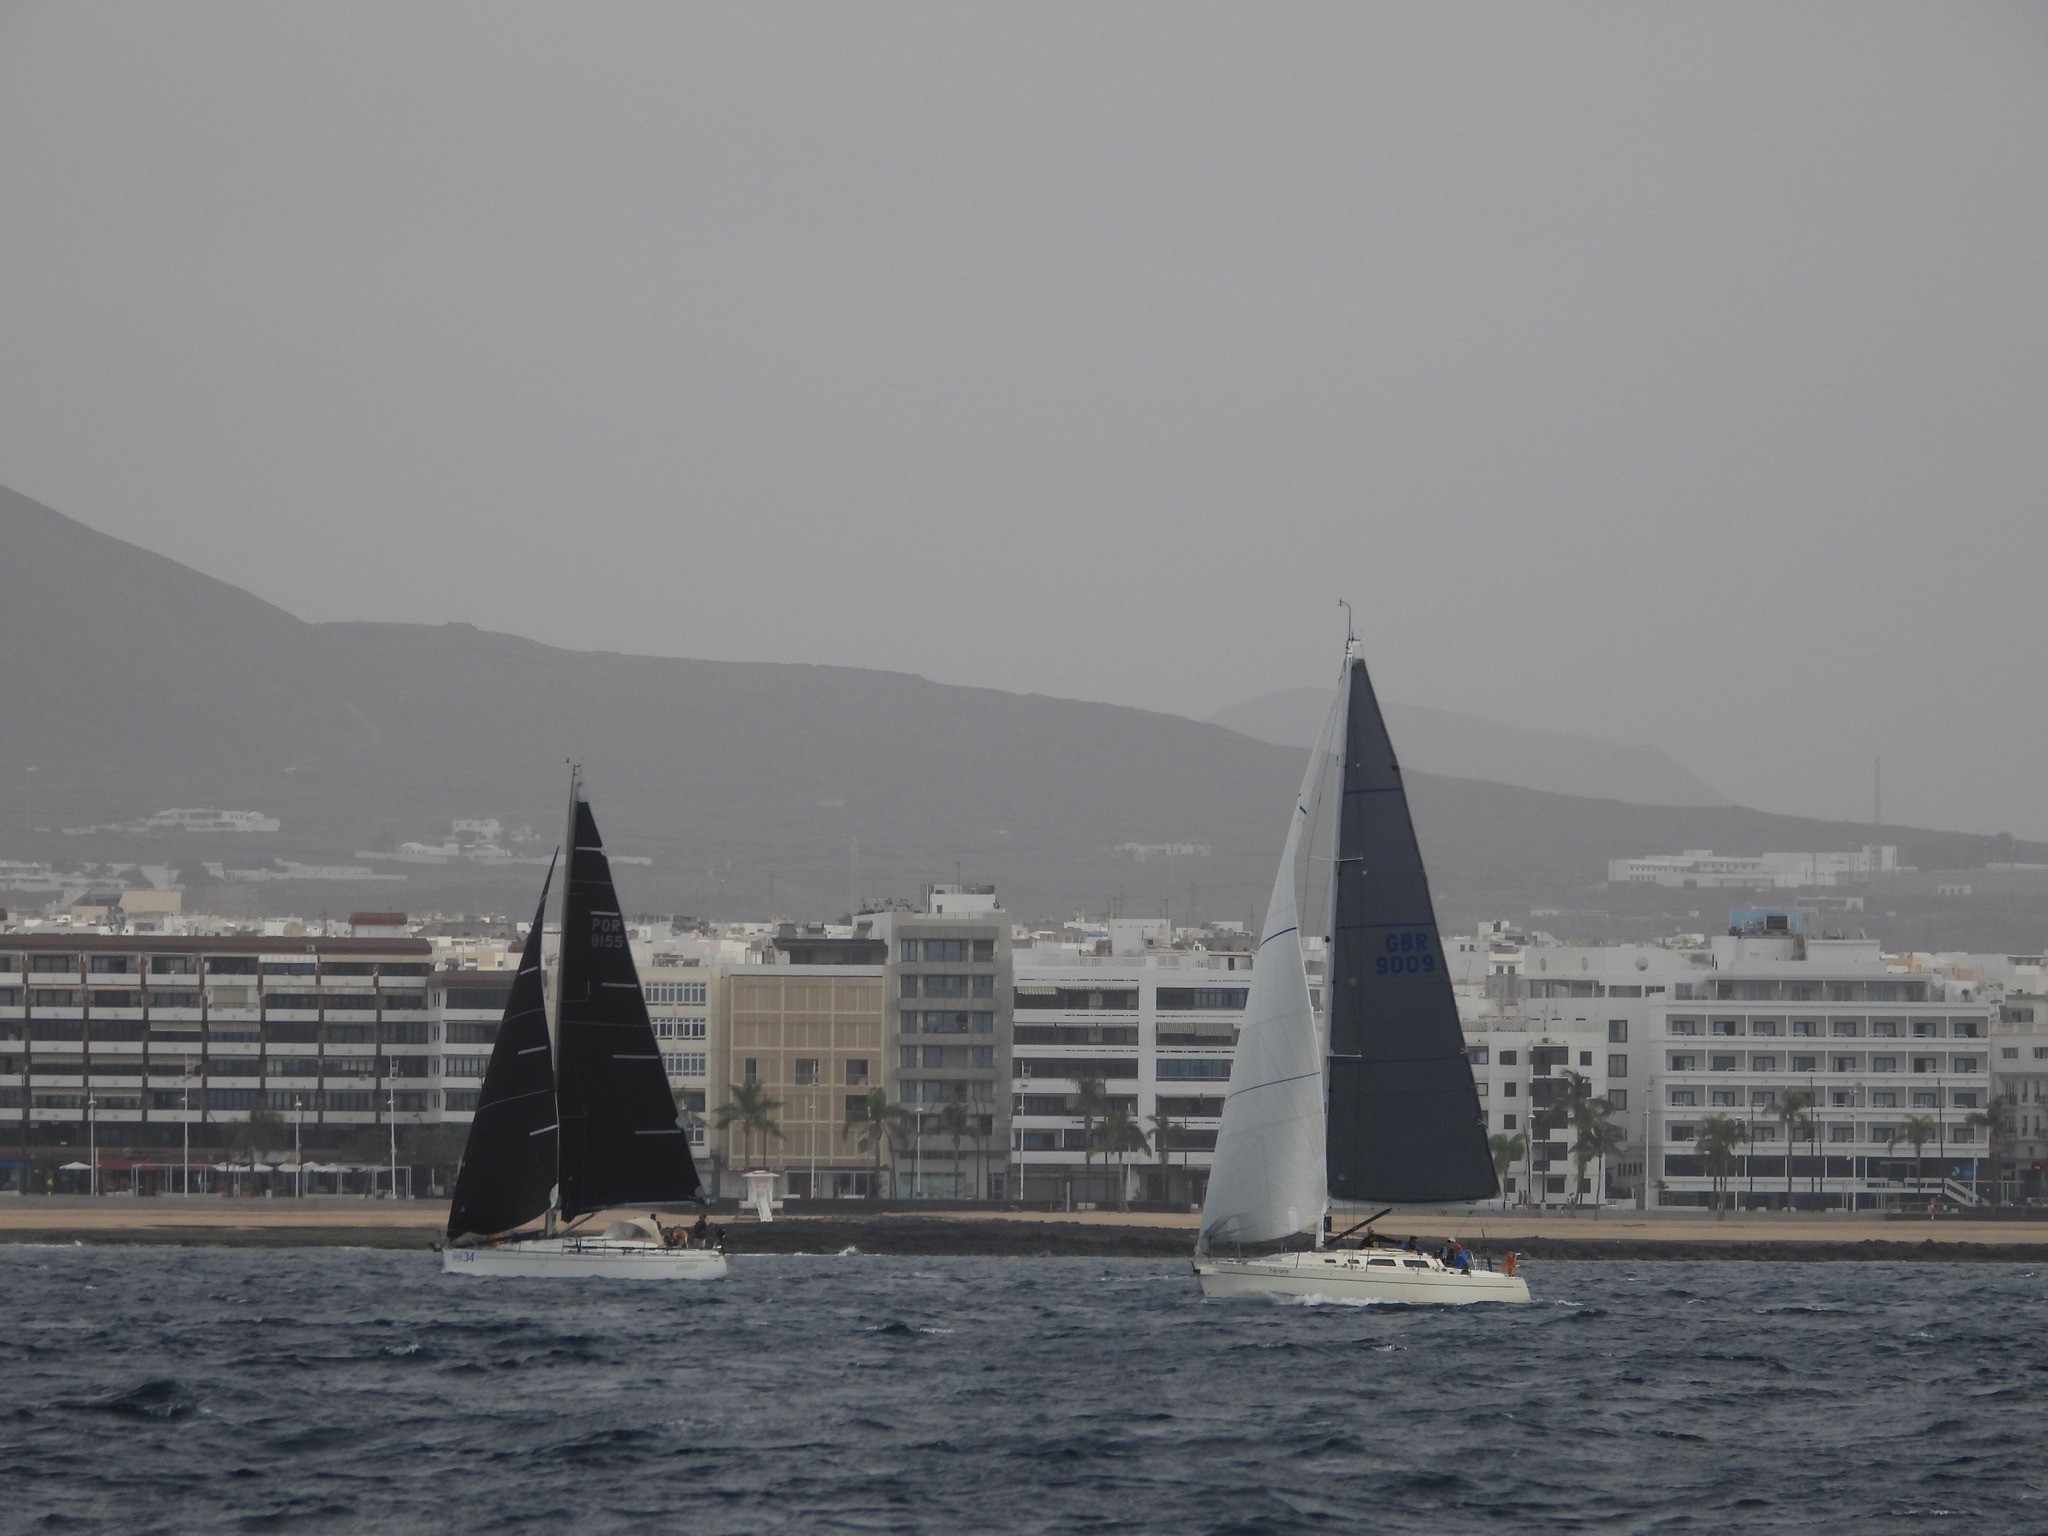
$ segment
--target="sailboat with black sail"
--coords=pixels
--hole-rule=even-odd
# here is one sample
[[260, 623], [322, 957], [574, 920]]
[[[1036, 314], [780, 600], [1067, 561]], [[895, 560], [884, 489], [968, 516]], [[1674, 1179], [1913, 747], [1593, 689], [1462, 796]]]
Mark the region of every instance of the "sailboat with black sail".
[[[1256, 958], [1197, 1241], [1195, 1271], [1206, 1296], [1240, 1298], [1309, 1297], [1437, 1304], [1529, 1300], [1523, 1278], [1428, 1254], [1383, 1247], [1331, 1248], [1323, 1236], [1332, 1199], [1395, 1204], [1460, 1202], [1490, 1198], [1499, 1189], [1401, 775], [1365, 664], [1348, 639], [1340, 688], [1297, 799]], [[1298, 868], [1326, 886], [1330, 913], [1320, 1028], [1300, 942]], [[1278, 1248], [1306, 1230], [1314, 1231], [1313, 1248]]]
[[[646, 1279], [716, 1279], [727, 1273], [723, 1252], [691, 1241], [650, 1213], [702, 1202], [701, 1184], [663, 1066], [627, 940], [627, 930], [596, 823], [572, 769], [565, 865], [557, 899], [561, 946], [550, 989], [541, 956], [552, 868], [525, 943], [483, 1084], [451, 1205], [443, 1267], [449, 1273], [518, 1277], [580, 1276]], [[628, 1212], [599, 1229], [589, 1224], [605, 1212]]]

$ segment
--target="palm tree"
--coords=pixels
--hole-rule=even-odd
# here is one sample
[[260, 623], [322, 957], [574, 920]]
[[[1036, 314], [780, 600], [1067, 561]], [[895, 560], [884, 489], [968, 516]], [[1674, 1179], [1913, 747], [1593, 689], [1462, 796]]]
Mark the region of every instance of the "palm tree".
[[1713, 1181], [1714, 1208], [1718, 1219], [1724, 1215], [1724, 1203], [1729, 1179], [1737, 1167], [1737, 1148], [1750, 1135], [1744, 1123], [1729, 1116], [1712, 1115], [1703, 1122], [1695, 1142], [1696, 1149]]
[[1786, 1210], [1791, 1211], [1793, 1203], [1793, 1175], [1792, 1148], [1795, 1130], [1802, 1124], [1810, 1127], [1812, 1123], [1811, 1108], [1814, 1102], [1813, 1096], [1805, 1091], [1794, 1089], [1782, 1094], [1776, 1107], [1776, 1117], [1784, 1128], [1786, 1143], [1785, 1169], [1786, 1173]]
[[1927, 1142], [1936, 1138], [1939, 1129], [1933, 1116], [1917, 1115], [1907, 1119], [1900, 1128], [1900, 1138], [1913, 1145], [1915, 1157], [1915, 1183], [1917, 1191], [1924, 1193], [1924, 1148]]
[[1151, 1148], [1147, 1134], [1130, 1113], [1120, 1106], [1112, 1106], [1104, 1112], [1099, 1132], [1100, 1149], [1105, 1153], [1105, 1163], [1111, 1155], [1116, 1156], [1119, 1171], [1117, 1182], [1118, 1210], [1128, 1212], [1128, 1186], [1123, 1165], [1125, 1154], [1150, 1152]]
[[1597, 1159], [1599, 1166], [1594, 1205], [1595, 1217], [1599, 1215], [1605, 1196], [1605, 1162], [1610, 1155], [1624, 1149], [1627, 1139], [1626, 1129], [1610, 1120], [1614, 1108], [1603, 1098], [1593, 1102], [1604, 1107], [1600, 1112], [1589, 1117], [1579, 1130], [1574, 1143], [1574, 1156], [1578, 1163], [1582, 1182], [1586, 1164]]
[[246, 1153], [253, 1183], [258, 1157], [281, 1144], [285, 1137], [286, 1125], [281, 1113], [266, 1107], [259, 1106], [251, 1109], [247, 1121], [236, 1125], [230, 1131], [228, 1141], [230, 1151]]
[[743, 1158], [752, 1164], [752, 1138], [756, 1131], [762, 1133], [764, 1154], [768, 1138], [781, 1139], [780, 1128], [772, 1113], [782, 1107], [780, 1102], [768, 1097], [765, 1085], [750, 1082], [740, 1085], [729, 1085], [730, 1099], [715, 1112], [714, 1124], [723, 1131], [738, 1124], [741, 1129]]
[[1974, 1127], [1982, 1126], [1986, 1131], [1992, 1174], [1994, 1203], [2001, 1203], [2004, 1187], [2002, 1166], [2012, 1122], [2012, 1107], [2004, 1098], [1992, 1097], [1983, 1111], [1970, 1113], [1965, 1123]]
[[1155, 1113], [1148, 1118], [1152, 1129], [1152, 1149], [1160, 1167], [1162, 1200], [1172, 1203], [1170, 1151], [1173, 1141], [1180, 1129], [1170, 1117], [1162, 1113]]
[[937, 1118], [937, 1128], [939, 1133], [948, 1137], [952, 1145], [957, 1176], [961, 1142], [974, 1134], [974, 1125], [965, 1102], [948, 1102], [943, 1105]]
[[1091, 1176], [1084, 1180], [1084, 1191], [1087, 1184], [1092, 1183], [1092, 1161], [1096, 1148], [1095, 1129], [1096, 1121], [1111, 1107], [1104, 1078], [1083, 1076], [1077, 1079], [1077, 1090], [1073, 1104], [1074, 1111], [1082, 1117], [1084, 1122], [1084, 1163], [1091, 1171]]
[[[893, 1146], [896, 1136], [910, 1134], [914, 1128], [915, 1116], [902, 1106], [891, 1106], [885, 1089], [872, 1087], [866, 1095], [850, 1102], [841, 1130], [842, 1139], [850, 1133], [856, 1133], [856, 1144], [869, 1148], [873, 1158], [870, 1192], [872, 1198], [880, 1198], [883, 1149], [885, 1142]], [[891, 1196], [895, 1193], [892, 1167]]]
[[[1509, 1169], [1526, 1154], [1527, 1139], [1519, 1134], [1500, 1132], [1491, 1136], [1489, 1143], [1497, 1178], [1504, 1181]], [[1502, 1195], [1503, 1209], [1507, 1208], [1508, 1201], [1503, 1182]]]

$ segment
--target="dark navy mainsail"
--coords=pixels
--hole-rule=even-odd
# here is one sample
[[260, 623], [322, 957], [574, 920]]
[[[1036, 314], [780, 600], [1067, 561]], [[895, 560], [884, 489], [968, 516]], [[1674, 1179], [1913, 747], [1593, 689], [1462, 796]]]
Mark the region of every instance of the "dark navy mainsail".
[[552, 865], [513, 980], [467, 1139], [450, 1210], [448, 1235], [492, 1235], [507, 1232], [548, 1212], [557, 1178], [557, 1118], [552, 1044], [546, 1018], [541, 946]]
[[601, 840], [588, 805], [578, 795], [572, 809], [570, 854], [562, 920], [557, 1029], [561, 1156], [558, 1206], [564, 1219], [616, 1206], [650, 1206], [698, 1200], [700, 1182], [665, 1072], [628, 943], [628, 933]]
[[1328, 1036], [1327, 1167], [1329, 1194], [1335, 1199], [1402, 1203], [1483, 1199], [1498, 1193], [1497, 1178], [1399, 767], [1364, 662], [1349, 660], [1341, 768], [1342, 799], [1336, 850], [1326, 1006]]

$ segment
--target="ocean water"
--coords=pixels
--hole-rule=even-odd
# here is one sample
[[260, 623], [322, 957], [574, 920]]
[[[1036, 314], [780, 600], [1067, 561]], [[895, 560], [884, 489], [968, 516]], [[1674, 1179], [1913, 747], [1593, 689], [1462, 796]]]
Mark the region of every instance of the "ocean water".
[[2048, 1532], [2048, 1275], [2015, 1265], [1532, 1263], [1533, 1307], [1432, 1310], [1202, 1303], [1184, 1266], [1154, 1261], [736, 1257], [727, 1283], [696, 1288], [442, 1278], [425, 1252], [0, 1247], [0, 1529], [73, 1531], [1286, 1532]]

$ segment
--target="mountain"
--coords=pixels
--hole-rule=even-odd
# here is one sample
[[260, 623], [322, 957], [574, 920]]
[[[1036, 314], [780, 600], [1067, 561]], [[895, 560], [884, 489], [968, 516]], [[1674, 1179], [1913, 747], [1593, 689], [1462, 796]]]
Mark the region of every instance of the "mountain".
[[[554, 841], [567, 757], [582, 760], [610, 847], [653, 863], [621, 866], [621, 887], [635, 909], [735, 917], [836, 916], [858, 897], [915, 895], [926, 880], [995, 881], [1012, 911], [1041, 921], [1118, 902], [1125, 912], [1240, 918], [1264, 899], [1302, 754], [1216, 724], [1110, 705], [937, 684], [919, 677], [845, 667], [721, 662], [572, 651], [461, 625], [307, 624], [253, 596], [0, 490], [0, 859], [169, 861], [184, 871], [194, 902], [231, 910], [523, 910], [537, 878], [531, 867], [383, 864], [405, 883], [208, 886], [202, 863], [353, 862], [355, 852], [444, 837], [452, 818], [494, 816]], [[1618, 907], [1637, 897], [1601, 891], [1607, 858], [1704, 846], [1732, 853], [1859, 846], [1870, 829], [1767, 816], [1737, 807], [1633, 804], [1414, 771], [1411, 796], [1447, 923], [1553, 905]], [[172, 805], [261, 810], [284, 820], [277, 834], [62, 833], [54, 829], [125, 821]], [[1958, 868], [2048, 858], [2048, 847], [1887, 828], [1912, 864]]]
[[[1731, 802], [1658, 749], [1545, 730], [1518, 727], [1472, 715], [1425, 706], [1389, 702], [1383, 707], [1406, 769], [1635, 804], [1691, 806], [1727, 805]], [[1313, 743], [1330, 706], [1329, 690], [1305, 687], [1278, 691], [1240, 702], [1210, 716], [1210, 721], [1262, 741], [1305, 749]]]

